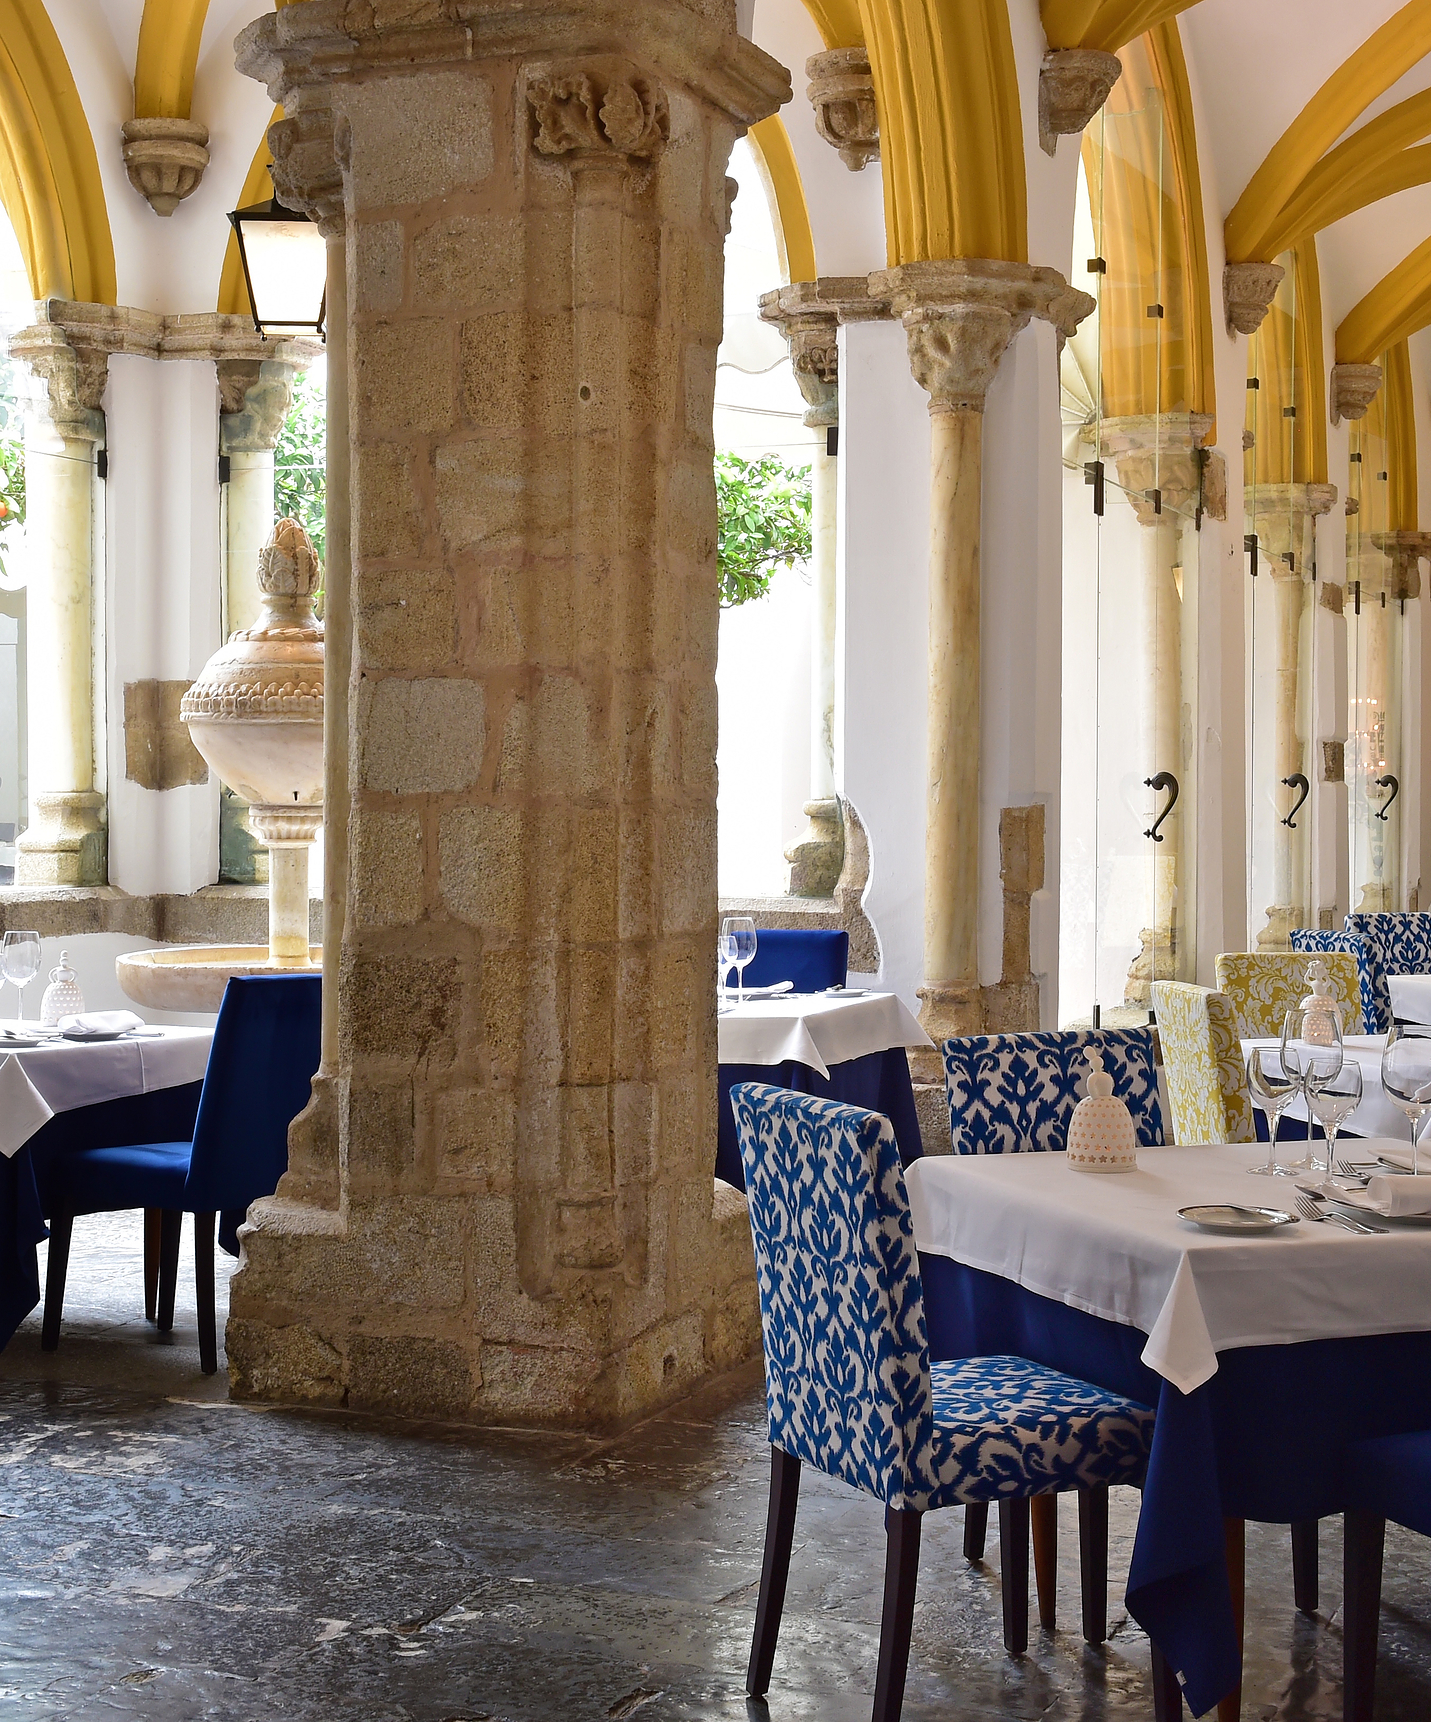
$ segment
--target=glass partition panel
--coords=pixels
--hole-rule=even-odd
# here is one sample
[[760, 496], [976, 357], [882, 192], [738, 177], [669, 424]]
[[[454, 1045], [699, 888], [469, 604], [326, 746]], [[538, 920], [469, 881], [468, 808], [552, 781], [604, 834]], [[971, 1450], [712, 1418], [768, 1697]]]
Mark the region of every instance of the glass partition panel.
[[1350, 425], [1349, 494], [1356, 506], [1348, 518], [1347, 562], [1348, 736], [1345, 761], [1349, 806], [1349, 874], [1352, 908], [1362, 911], [1386, 911], [1401, 908], [1400, 851], [1401, 823], [1402, 606], [1396, 594], [1396, 564], [1390, 536], [1390, 450], [1383, 399], [1380, 393], [1365, 418]]

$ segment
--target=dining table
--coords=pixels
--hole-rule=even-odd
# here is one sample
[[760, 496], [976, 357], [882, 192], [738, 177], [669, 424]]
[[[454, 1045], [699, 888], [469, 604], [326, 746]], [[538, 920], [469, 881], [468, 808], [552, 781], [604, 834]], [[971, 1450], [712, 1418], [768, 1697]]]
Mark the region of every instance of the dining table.
[[892, 992], [855, 988], [838, 988], [807, 995], [792, 990], [743, 999], [723, 998], [718, 1007], [719, 1112], [715, 1176], [742, 1191], [745, 1186], [730, 1091], [737, 1083], [756, 1082], [846, 1102], [887, 1116], [894, 1130], [904, 1165], [920, 1157], [922, 1146], [906, 1049], [934, 1046], [908, 1007]]
[[40, 1299], [37, 1246], [48, 1237], [42, 1192], [48, 1162], [76, 1150], [191, 1139], [213, 1034], [212, 1027], [151, 1026], [107, 1040], [73, 1040], [51, 1031], [36, 1046], [21, 1046], [7, 1039], [0, 1024], [0, 1350]]
[[[1407, 1116], [1388, 1096], [1381, 1082], [1381, 1057], [1386, 1045], [1386, 1034], [1345, 1036], [1343, 1043], [1344, 1058], [1352, 1060], [1361, 1067], [1363, 1082], [1363, 1099], [1341, 1126], [1340, 1136], [1392, 1138], [1410, 1143], [1410, 1127]], [[1253, 1049], [1280, 1049], [1280, 1041], [1274, 1038], [1249, 1038], [1241, 1042], [1244, 1061]], [[1283, 1117], [1307, 1121], [1306, 1099], [1300, 1095], [1287, 1108]]]
[[1386, 978], [1393, 1016], [1397, 1021], [1422, 1025], [1431, 1025], [1431, 974], [1388, 974]]
[[[1242, 1659], [1228, 1564], [1226, 1520], [1300, 1524], [1342, 1513], [1348, 1502], [1347, 1450], [1355, 1439], [1431, 1428], [1431, 1225], [1383, 1220], [1373, 1235], [1296, 1217], [1292, 1181], [1252, 1175], [1263, 1149], [1246, 1144], [1139, 1148], [1137, 1171], [1119, 1175], [1081, 1173], [1059, 1152], [921, 1158], [906, 1174], [932, 1360], [1003, 1353], [1023, 1356], [1148, 1404], [1157, 1415], [1127, 1583], [1126, 1604], [1176, 1673], [1190, 1711], [1201, 1716], [1239, 1689]], [[1230, 1236], [1202, 1229], [1179, 1213], [1199, 1203], [1285, 1208], [1294, 1220], [1266, 1232]]]

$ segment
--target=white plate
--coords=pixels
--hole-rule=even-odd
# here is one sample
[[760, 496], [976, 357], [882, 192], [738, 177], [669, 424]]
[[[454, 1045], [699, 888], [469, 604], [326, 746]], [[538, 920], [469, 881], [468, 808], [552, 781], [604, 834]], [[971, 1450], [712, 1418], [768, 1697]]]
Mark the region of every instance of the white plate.
[[132, 1035], [138, 1031], [126, 1029], [118, 1031], [84, 1032], [76, 1031], [60, 1031], [60, 1038], [75, 1043], [97, 1043], [114, 1041]]
[[1299, 1222], [1298, 1216], [1279, 1209], [1238, 1204], [1193, 1205], [1178, 1210], [1179, 1215], [1207, 1231], [1229, 1235], [1265, 1234]]

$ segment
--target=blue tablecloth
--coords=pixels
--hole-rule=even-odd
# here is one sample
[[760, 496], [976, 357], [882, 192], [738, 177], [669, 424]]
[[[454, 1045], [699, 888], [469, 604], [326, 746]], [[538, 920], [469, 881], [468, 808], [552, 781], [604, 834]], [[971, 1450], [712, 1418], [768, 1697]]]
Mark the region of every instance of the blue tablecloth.
[[905, 1048], [898, 1047], [832, 1065], [828, 1079], [797, 1060], [774, 1065], [719, 1065], [718, 1136], [715, 1176], [742, 1191], [745, 1187], [730, 1092], [736, 1083], [760, 1083], [836, 1100], [883, 1114], [890, 1120], [905, 1166], [922, 1155], [922, 1145]]
[[1431, 1333], [1387, 1335], [1230, 1350], [1219, 1354], [1218, 1373], [1189, 1396], [1181, 1393], [1139, 1361], [1147, 1335], [1025, 1290], [1012, 1281], [938, 1256], [920, 1254], [932, 1359], [1005, 1353], [1019, 1354], [1139, 1400], [1156, 1408], [1155, 1434], [1128, 1580], [1127, 1606], [1184, 1680], [1184, 1695], [1195, 1716], [1203, 1714], [1237, 1686], [1241, 1674], [1225, 1560], [1223, 1517], [1282, 1523], [1339, 1515], [1348, 1503], [1347, 1445], [1355, 1439], [1431, 1428]]
[[48, 1237], [42, 1189], [46, 1164], [54, 1156], [74, 1149], [192, 1139], [202, 1082], [196, 1081], [57, 1113], [10, 1158], [0, 1157], [0, 1350], [40, 1299], [37, 1246]]

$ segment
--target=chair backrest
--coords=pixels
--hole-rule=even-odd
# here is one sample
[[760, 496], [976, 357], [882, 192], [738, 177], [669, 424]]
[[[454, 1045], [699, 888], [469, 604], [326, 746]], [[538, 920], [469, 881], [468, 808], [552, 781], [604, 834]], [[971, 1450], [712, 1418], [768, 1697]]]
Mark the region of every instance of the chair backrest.
[[764, 1340], [770, 1442], [799, 1460], [871, 1493], [893, 1507], [921, 1506], [928, 1495], [933, 1420], [923, 1296], [907, 1196], [894, 1133], [886, 1118], [841, 1103], [746, 1082], [731, 1089], [748, 1195]]
[[1359, 934], [1319, 929], [1294, 929], [1291, 934], [1292, 951], [1301, 954], [1342, 954], [1351, 956], [1357, 967], [1363, 1031], [1372, 1034], [1384, 1033], [1391, 1027], [1393, 1020], [1390, 997], [1378, 947], [1369, 939]]
[[1114, 1083], [1114, 1094], [1128, 1104], [1141, 1146], [1158, 1146], [1164, 1141], [1151, 1028], [1036, 1031], [948, 1039], [942, 1046], [953, 1150], [962, 1154], [1064, 1150], [1071, 1113], [1086, 1093], [1087, 1052], [1096, 1049]]
[[849, 935], [846, 931], [759, 928], [756, 954], [743, 973], [747, 986], [768, 986], [789, 979], [798, 992], [814, 993], [845, 984], [848, 970]]
[[1153, 981], [1151, 992], [1158, 1025], [1174, 1142], [1183, 1145], [1255, 1141], [1255, 1126], [1233, 1009], [1223, 993], [1186, 983]]
[[[1296, 1007], [1309, 992], [1307, 955], [1295, 950], [1291, 952], [1236, 952], [1219, 954], [1215, 960], [1216, 989], [1227, 996], [1236, 1020], [1239, 1038], [1281, 1037], [1287, 1011]], [[1363, 1033], [1360, 982], [1354, 957], [1344, 953], [1329, 952], [1324, 955], [1330, 977], [1332, 996], [1342, 1005], [1344, 1032]]]
[[186, 1211], [202, 1212], [246, 1209], [255, 1200], [272, 1194], [287, 1167], [288, 1128], [307, 1103], [320, 1056], [321, 978], [312, 974], [230, 978], [221, 1004], [199, 1104], [185, 1198]]
[[1431, 912], [1351, 912], [1345, 918], [1345, 931], [1365, 938], [1376, 948], [1385, 974], [1431, 974]]

